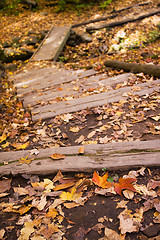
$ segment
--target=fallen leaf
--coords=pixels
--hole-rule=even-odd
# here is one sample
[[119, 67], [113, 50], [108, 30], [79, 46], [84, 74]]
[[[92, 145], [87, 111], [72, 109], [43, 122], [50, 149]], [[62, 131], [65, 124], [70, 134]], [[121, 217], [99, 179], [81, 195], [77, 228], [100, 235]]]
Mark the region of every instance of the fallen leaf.
[[29, 240], [30, 235], [35, 231], [33, 222], [25, 222], [25, 224], [24, 228], [21, 229], [20, 235], [18, 239], [19, 240]]
[[84, 154], [85, 148], [86, 147], [82, 146], [78, 149], [78, 153], [80, 154]]
[[47, 239], [42, 236], [38, 234], [35, 235], [35, 236], [30, 239], [33, 240], [45, 240]]
[[46, 196], [42, 196], [40, 200], [33, 199], [32, 203], [32, 207], [36, 207], [39, 211], [42, 211], [47, 203], [46, 198]]
[[119, 229], [120, 229], [122, 234], [124, 234], [128, 232], [130, 233], [134, 232], [138, 232], [141, 225], [139, 221], [135, 221], [137, 220], [133, 219], [133, 215], [132, 215], [130, 210], [126, 209], [118, 215], [118, 217], [120, 221], [120, 225]]
[[85, 137], [82, 135], [77, 139], [74, 141], [79, 144], [80, 143], [84, 141]]
[[20, 136], [21, 143], [22, 142], [26, 142], [29, 138], [29, 137], [28, 133], [22, 133]]
[[125, 189], [132, 190], [130, 191], [136, 192], [136, 189], [133, 187], [132, 182], [136, 181], [136, 179], [134, 178], [129, 178], [123, 179], [125, 178], [120, 178], [119, 181], [119, 183], [114, 183], [114, 188], [117, 193], [122, 196], [122, 195], [121, 191]]
[[7, 135], [3, 132], [2, 136], [0, 136], [0, 143], [6, 140], [7, 139]]
[[134, 195], [134, 192], [130, 190], [127, 190], [127, 189], [123, 191], [123, 195], [128, 199], [133, 199]]
[[1, 229], [0, 232], [0, 239], [5, 239], [3, 238], [5, 234], [5, 230], [3, 229]]
[[0, 193], [3, 193], [11, 188], [11, 181], [13, 180], [9, 179], [5, 179], [1, 181], [0, 182]]
[[118, 233], [113, 230], [106, 227], [105, 228], [105, 233], [104, 231], [105, 236], [104, 240], [108, 240], [106, 239], [111, 240], [125, 240], [125, 235], [123, 235], [123, 236], [118, 234]]
[[73, 119], [73, 115], [68, 113], [68, 114], [61, 115], [60, 117], [63, 121], [68, 122], [69, 122], [69, 120]]
[[77, 127], [70, 127], [69, 131], [73, 132], [76, 133], [74, 132], [79, 132], [80, 130], [79, 126], [75, 126]]
[[127, 201], [121, 200], [123, 201], [118, 202], [116, 208], [127, 208], [127, 205], [125, 205], [129, 202]]
[[145, 194], [144, 195], [152, 196], [153, 198], [157, 197], [157, 196], [156, 192], [152, 190], [148, 190], [146, 186], [142, 184], [141, 185], [135, 184], [134, 183], [134, 187], [139, 194], [141, 195]]
[[57, 215], [58, 213], [55, 208], [50, 207], [49, 210], [45, 216], [48, 217], [52, 217], [53, 220]]
[[155, 116], [151, 117], [153, 119], [156, 121], [159, 121], [160, 119], [160, 115]]
[[29, 165], [32, 161], [33, 160], [35, 159], [28, 159], [28, 157], [27, 155], [24, 159], [23, 157], [19, 159], [19, 164], [28, 164]]
[[87, 136], [87, 138], [91, 138], [95, 135], [96, 131], [94, 131], [90, 132]]
[[11, 193], [0, 193], [0, 198], [4, 197], [10, 194]]
[[54, 160], [58, 160], [65, 159], [67, 157], [64, 155], [55, 153], [55, 154], [50, 155], [49, 157]]
[[26, 149], [29, 145], [29, 141], [23, 144], [19, 143], [14, 143], [10, 145], [12, 146], [18, 150], [22, 149]]
[[71, 187], [76, 183], [72, 182], [69, 182], [67, 183], [61, 184], [56, 186], [54, 189], [54, 191], [57, 191]]
[[74, 186], [71, 191], [72, 192], [62, 192], [62, 194], [60, 196], [61, 199], [65, 201], [74, 201], [78, 198], [81, 197], [82, 193], [80, 192], [81, 193], [76, 193], [76, 189]]
[[113, 184], [113, 183], [107, 181], [108, 176], [108, 172], [102, 176], [102, 177], [98, 175], [96, 171], [95, 171], [93, 175], [92, 181], [97, 185], [100, 187], [105, 188], [109, 188], [114, 185]]
[[[52, 224], [49, 224], [40, 230], [40, 234], [42, 234], [45, 238], [46, 239], [50, 239], [51, 235], [53, 237], [53, 233], [55, 233], [59, 231], [58, 227], [55, 225], [53, 224], [55, 223], [50, 223]], [[55, 239], [55, 238], [51, 238], [54, 239]]]
[[26, 188], [20, 187], [13, 187], [14, 192], [19, 194], [20, 196], [29, 194], [29, 192]]
[[30, 149], [30, 152], [33, 156], [33, 154], [38, 155], [39, 153], [40, 152], [36, 149], [32, 149], [31, 151]]

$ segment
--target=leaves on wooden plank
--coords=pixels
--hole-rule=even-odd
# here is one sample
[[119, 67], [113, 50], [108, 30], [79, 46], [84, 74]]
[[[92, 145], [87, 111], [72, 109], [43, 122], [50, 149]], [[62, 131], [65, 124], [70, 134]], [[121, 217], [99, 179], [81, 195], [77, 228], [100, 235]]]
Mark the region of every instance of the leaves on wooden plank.
[[49, 156], [49, 157], [54, 160], [61, 160], [66, 158], [66, 156], [61, 154], [55, 153]]
[[131, 191], [136, 192], [136, 190], [133, 186], [132, 183], [136, 181], [136, 179], [134, 178], [129, 178], [123, 179], [125, 178], [120, 178], [118, 183], [114, 183], [114, 188], [117, 193], [122, 196], [122, 190], [126, 189], [131, 190]]
[[84, 154], [85, 148], [86, 147], [82, 146], [78, 149], [78, 153], [80, 154]]
[[97, 185], [100, 187], [105, 188], [109, 188], [114, 185], [113, 184], [113, 183], [107, 181], [108, 176], [108, 172], [101, 177], [101, 175], [100, 177], [96, 171], [95, 171], [93, 175], [92, 181]]

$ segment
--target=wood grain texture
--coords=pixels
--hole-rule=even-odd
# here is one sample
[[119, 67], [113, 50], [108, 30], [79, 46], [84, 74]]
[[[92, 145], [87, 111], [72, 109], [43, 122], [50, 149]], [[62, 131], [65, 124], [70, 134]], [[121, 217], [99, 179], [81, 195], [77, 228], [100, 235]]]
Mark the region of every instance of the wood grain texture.
[[[70, 113], [82, 110], [88, 108], [96, 107], [97, 106], [101, 106], [108, 103], [120, 101], [118, 100], [123, 99], [127, 99], [127, 95], [128, 93], [134, 95], [143, 96], [141, 95], [149, 94], [156, 90], [158, 92], [160, 88], [159, 83], [160, 85], [160, 79], [153, 81], [135, 85], [135, 87], [134, 88], [130, 87], [126, 87], [115, 90], [113, 90], [106, 92], [89, 96], [79, 98], [68, 101], [59, 102], [57, 103], [39, 107], [35, 108], [31, 111], [32, 115], [32, 121], [36, 121], [40, 119], [44, 119], [49, 118], [62, 114]], [[141, 90], [136, 91], [134, 90], [136, 87]]]
[[[85, 145], [85, 151], [83, 156], [78, 155], [78, 150], [80, 146], [67, 147], [43, 149], [39, 149], [39, 153], [37, 156], [31, 155], [30, 151], [26, 150], [13, 152], [6, 152], [0, 153], [0, 162], [13, 162], [6, 165], [0, 166], [0, 175], [7, 175], [11, 173], [13, 175], [25, 173], [37, 174], [41, 174], [43, 175], [55, 173], [59, 170], [63, 172], [80, 171], [90, 172], [104, 168], [111, 170], [127, 169], [135, 167], [145, 166], [149, 167], [154, 166], [160, 166], [160, 140], [154, 140], [150, 141], [123, 142], [117, 143], [99, 144]], [[34, 157], [34, 159], [29, 165], [25, 164], [19, 165], [18, 164], [17, 160], [28, 155], [29, 159]], [[54, 153], [57, 153], [66, 155], [66, 158], [62, 160], [52, 160], [49, 156]]]

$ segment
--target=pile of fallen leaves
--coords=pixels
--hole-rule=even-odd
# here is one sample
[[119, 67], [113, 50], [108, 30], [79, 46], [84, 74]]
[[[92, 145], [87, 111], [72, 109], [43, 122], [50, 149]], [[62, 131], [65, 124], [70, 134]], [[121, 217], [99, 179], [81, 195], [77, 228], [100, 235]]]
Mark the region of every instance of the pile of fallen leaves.
[[[99, 239], [124, 239], [132, 233], [139, 232], [149, 236], [146, 230], [154, 225], [157, 229], [156, 235], [159, 231], [160, 215], [160, 178], [158, 172], [152, 176], [151, 169], [140, 168], [142, 169], [130, 171], [127, 175], [120, 176], [113, 173], [111, 177], [107, 172], [101, 176], [95, 171], [92, 177], [79, 173], [72, 177], [66, 177], [60, 172], [52, 178], [40, 178], [37, 176], [22, 175], [27, 182], [25, 186], [21, 186], [11, 179], [3, 178], [0, 182], [0, 195], [1, 199], [0, 208], [4, 216], [9, 213], [13, 213], [11, 219], [3, 223], [3, 228], [0, 232], [0, 239], [3, 239], [10, 235], [12, 230], [17, 230], [17, 234], [12, 239], [26, 240], [30, 239], [34, 240], [55, 239], [61, 239], [65, 240], [68, 232], [72, 231], [72, 235], [77, 222], [73, 222], [72, 217], [69, 213], [76, 208], [81, 212], [81, 206], [85, 206], [93, 197], [96, 205], [96, 200], [95, 196], [101, 196], [103, 204], [109, 200], [111, 205], [116, 201], [116, 209], [110, 206], [113, 211], [118, 211], [122, 208], [117, 218], [113, 220], [117, 222], [117, 232], [107, 226], [113, 221], [110, 215], [106, 215], [108, 210], [104, 211], [102, 216], [96, 219], [97, 223], [94, 225], [88, 222], [88, 228], [82, 229], [78, 226], [78, 231], [74, 233], [75, 239], [94, 239], [89, 237], [90, 232], [94, 230], [98, 232]], [[145, 213], [152, 210], [152, 217], [149, 223], [146, 219]], [[14, 227], [12, 221], [16, 223]], [[78, 233], [79, 238], [75, 238]], [[135, 207], [133, 209], [132, 202]], [[83, 222], [80, 224], [83, 226]], [[158, 237], [153, 239], [159, 239]]]

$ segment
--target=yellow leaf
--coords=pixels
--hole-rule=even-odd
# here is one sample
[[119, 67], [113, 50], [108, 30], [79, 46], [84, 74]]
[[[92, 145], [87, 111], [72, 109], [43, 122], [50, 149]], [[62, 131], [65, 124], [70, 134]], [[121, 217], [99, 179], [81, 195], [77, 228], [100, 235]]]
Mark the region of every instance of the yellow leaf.
[[87, 138], [90, 138], [94, 136], [96, 132], [97, 131], [94, 131], [90, 132], [87, 136]]
[[29, 86], [27, 85], [23, 85], [23, 88], [27, 88]]
[[80, 129], [79, 126], [75, 126], [77, 127], [70, 127], [70, 131], [73, 132], [79, 132]]
[[0, 143], [6, 140], [7, 139], [7, 135], [3, 132], [2, 136], [0, 138]]
[[26, 149], [29, 145], [29, 141], [23, 144], [19, 143], [14, 143], [10, 145], [12, 146], [18, 150], [22, 149]]
[[74, 201], [80, 197], [81, 197], [82, 193], [76, 193], [76, 189], [74, 186], [71, 191], [72, 192], [62, 192], [62, 194], [60, 196], [61, 199], [65, 201]]
[[79, 154], [84, 154], [85, 148], [84, 146], [81, 146], [78, 151]]
[[29, 165], [33, 159], [28, 159], [28, 156], [24, 157], [26, 158], [21, 157], [23, 158], [19, 159], [19, 164], [28, 164]]
[[5, 148], [9, 146], [10, 144], [11, 143], [7, 142], [4, 144], [0, 146], [3, 148]]
[[156, 121], [159, 121], [160, 119], [160, 115], [156, 115], [158, 116], [150, 117]]
[[46, 217], [52, 217], [53, 220], [57, 215], [58, 214], [55, 208], [49, 208], [49, 210], [47, 214], [46, 213]]

